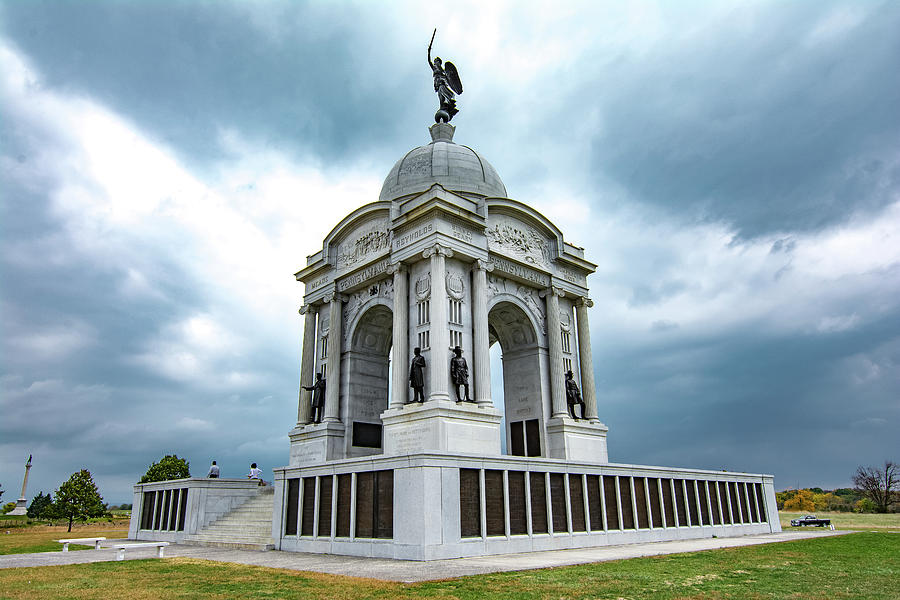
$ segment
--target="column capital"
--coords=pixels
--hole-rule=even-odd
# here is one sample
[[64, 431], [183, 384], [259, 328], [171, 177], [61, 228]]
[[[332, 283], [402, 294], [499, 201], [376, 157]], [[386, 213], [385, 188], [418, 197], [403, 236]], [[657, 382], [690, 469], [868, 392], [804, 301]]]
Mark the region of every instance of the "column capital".
[[389, 264], [386, 270], [387, 274], [393, 275], [397, 273], [403, 273], [408, 271], [407, 267], [403, 263], [398, 261], [399, 262], [394, 262]]
[[299, 308], [298, 312], [300, 315], [304, 315], [313, 310], [314, 310], [314, 307], [310, 304], [304, 304]]
[[453, 257], [454, 253], [451, 249], [439, 243], [435, 243], [435, 244], [425, 249], [422, 254], [423, 258], [429, 258], [433, 255], [438, 255], [443, 256], [447, 258]]
[[575, 304], [577, 306], [583, 306], [587, 308], [590, 308], [594, 306], [594, 302], [589, 298], [585, 296], [583, 296], [576, 299]]
[[488, 260], [476, 259], [473, 264], [473, 269], [488, 272], [492, 272], [495, 268], [494, 264]]
[[346, 296], [335, 291], [333, 291], [326, 294], [323, 298], [323, 303], [328, 304], [334, 301], [343, 302], [348, 298]]
[[555, 286], [551, 286], [546, 289], [539, 292], [540, 297], [546, 297], [551, 295], [559, 297], [565, 297], [565, 292], [562, 288]]

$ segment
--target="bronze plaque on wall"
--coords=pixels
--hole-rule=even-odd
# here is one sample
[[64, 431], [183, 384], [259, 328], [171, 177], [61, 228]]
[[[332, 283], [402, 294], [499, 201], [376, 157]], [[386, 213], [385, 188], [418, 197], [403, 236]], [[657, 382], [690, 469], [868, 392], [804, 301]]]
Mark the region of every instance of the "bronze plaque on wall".
[[718, 487], [717, 482], [711, 480], [708, 484], [709, 495], [712, 513], [712, 523], [715, 525], [720, 525], [722, 521], [718, 503], [719, 502]]
[[365, 538], [373, 538], [375, 532], [374, 521], [375, 499], [375, 477], [374, 472], [359, 472], [357, 476], [356, 505], [356, 537]]
[[732, 516], [729, 509], [727, 483], [722, 481], [718, 482], [719, 498], [721, 504], [723, 520], [723, 524], [732, 524]]
[[375, 472], [376, 496], [376, 508], [375, 513], [376, 517], [374, 538], [387, 538], [389, 539], [393, 537], [393, 470], [382, 470]]
[[332, 475], [321, 476], [319, 480], [319, 504], [318, 527], [317, 536], [322, 537], [332, 537], [331, 526], [332, 504], [333, 491], [332, 485]]
[[564, 475], [560, 473], [550, 473], [551, 508], [554, 532], [568, 532], [566, 516], [566, 504]]
[[660, 479], [661, 488], [663, 493], [663, 505], [667, 527], [676, 527], [677, 523], [674, 514], [673, 496], [671, 490], [672, 480], [668, 479]]
[[633, 511], [631, 487], [630, 483], [631, 477], [627, 476], [619, 476], [619, 482], [621, 502], [623, 527], [625, 529], [635, 529], [634, 515]]
[[692, 525], [700, 525], [697, 509], [697, 496], [693, 480], [685, 480], [684, 484], [686, 487], [688, 499], [688, 504], [690, 519]]
[[575, 474], [568, 474], [569, 481], [570, 511], [572, 522], [572, 531], [580, 532], [587, 531], [587, 526], [585, 521], [584, 500], [584, 496], [582, 484], [582, 476]]
[[595, 475], [586, 475], [587, 496], [590, 521], [590, 529], [593, 531], [603, 531], [603, 521], [600, 485], [599, 476]]
[[350, 535], [352, 491], [352, 474], [338, 474], [338, 483], [336, 533], [336, 537], [349, 537]]
[[314, 532], [315, 498], [315, 486], [316, 484], [315, 477], [304, 477], [303, 482], [302, 511], [301, 520], [301, 535], [306, 536], [312, 536]]
[[527, 523], [525, 487], [525, 472], [519, 471], [508, 471], [509, 518], [511, 535], [527, 534]]
[[524, 425], [522, 421], [510, 422], [510, 453], [515, 456], [525, 456]]
[[764, 502], [762, 486], [760, 483], [755, 483], [758, 512], [759, 511], [760, 522], [767, 522], [767, 520]]
[[603, 476], [604, 496], [606, 508], [607, 523], [608, 529], [620, 529], [616, 496], [615, 476]]
[[706, 489], [706, 481], [699, 480], [697, 483], [699, 494], [699, 500], [702, 523], [704, 525], [710, 525], [710, 519], [707, 494]]
[[739, 482], [736, 484], [738, 488], [738, 493], [740, 500], [740, 512], [741, 518], [743, 523], [749, 523], [749, 518], [747, 514], [747, 499], [745, 483], [743, 482]]
[[505, 536], [505, 509], [503, 475], [503, 471], [497, 470], [484, 470], [485, 484], [485, 511], [487, 536]]
[[674, 499], [676, 508], [678, 523], [679, 526], [687, 526], [687, 515], [684, 497], [684, 482], [680, 479], [674, 479], [675, 491], [675, 495]]
[[648, 488], [650, 500], [652, 527], [662, 527], [662, 512], [659, 495], [659, 480], [656, 478], [648, 478]]
[[539, 419], [530, 419], [525, 422], [526, 445], [527, 455], [530, 457], [537, 457], [541, 456], [540, 431]]
[[285, 535], [297, 535], [299, 499], [299, 479], [294, 478], [287, 481], [287, 497], [285, 519]]
[[532, 534], [548, 533], [545, 474], [541, 473], [531, 472], [529, 476], [532, 528]]
[[638, 528], [647, 529], [650, 527], [648, 510], [644, 486], [644, 477], [634, 477], [635, 499], [638, 521]]
[[740, 524], [741, 522], [739, 507], [739, 501], [735, 484], [734, 482], [727, 482], [730, 497], [732, 522], [734, 524]]
[[480, 493], [479, 470], [475, 469], [460, 469], [460, 524], [462, 537], [481, 537], [481, 530]]

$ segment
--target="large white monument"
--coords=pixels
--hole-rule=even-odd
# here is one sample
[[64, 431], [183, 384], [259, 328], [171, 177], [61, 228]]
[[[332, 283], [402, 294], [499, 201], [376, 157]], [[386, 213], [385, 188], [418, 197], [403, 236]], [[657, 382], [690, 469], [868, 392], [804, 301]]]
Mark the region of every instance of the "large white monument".
[[9, 514], [15, 516], [27, 515], [27, 496], [26, 496], [29, 473], [32, 466], [32, 457], [30, 454], [25, 466], [25, 471], [20, 498], [16, 501], [16, 506]]
[[[688, 538], [743, 535], [780, 531], [771, 475], [608, 463], [607, 428], [600, 420], [592, 361], [587, 278], [596, 269], [546, 216], [509, 196], [497, 172], [479, 152], [454, 141], [455, 94], [463, 92], [455, 66], [429, 59], [441, 104], [430, 130], [431, 141], [404, 154], [389, 171], [377, 201], [364, 204], [340, 221], [295, 277], [304, 287], [300, 396], [297, 422], [290, 431], [289, 465], [275, 470], [273, 501], [244, 481], [199, 479], [136, 485], [130, 537], [136, 538], [420, 560]], [[503, 367], [502, 396], [493, 398], [489, 352], [492, 344], [500, 344]], [[271, 502], [271, 533], [247, 536], [248, 524]]]

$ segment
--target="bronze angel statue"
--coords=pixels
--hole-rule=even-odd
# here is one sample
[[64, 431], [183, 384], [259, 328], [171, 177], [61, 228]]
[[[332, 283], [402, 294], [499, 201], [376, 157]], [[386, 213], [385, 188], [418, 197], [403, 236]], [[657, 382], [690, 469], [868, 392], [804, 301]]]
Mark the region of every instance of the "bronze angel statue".
[[455, 94], [463, 94], [463, 88], [455, 65], [451, 62], [442, 63], [440, 57], [431, 58], [431, 50], [436, 32], [436, 28], [428, 47], [428, 63], [433, 72], [434, 88], [439, 97], [440, 107], [435, 114], [435, 123], [449, 122], [457, 112]]

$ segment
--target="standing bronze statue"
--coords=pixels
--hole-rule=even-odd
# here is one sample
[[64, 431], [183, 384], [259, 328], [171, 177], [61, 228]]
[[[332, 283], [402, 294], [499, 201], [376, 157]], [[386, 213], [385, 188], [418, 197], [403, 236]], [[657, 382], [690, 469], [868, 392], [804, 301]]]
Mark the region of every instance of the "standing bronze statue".
[[[462, 357], [462, 349], [457, 345], [454, 349], [455, 356], [450, 360], [450, 370], [451, 378], [456, 394], [457, 402], [475, 402], [469, 398], [468, 369], [466, 359]], [[461, 398], [459, 391], [461, 385], [464, 389], [464, 398]]]
[[439, 97], [440, 107], [435, 114], [435, 123], [444, 122], [448, 123], [457, 112], [455, 94], [463, 94], [463, 88], [455, 65], [451, 62], [442, 63], [441, 58], [436, 57], [432, 61], [431, 50], [436, 32], [435, 28], [427, 53], [428, 63], [433, 72], [434, 88]]
[[425, 360], [421, 355], [420, 347], [414, 347], [414, 356], [411, 362], [409, 376], [410, 386], [414, 392], [414, 397], [413, 402], [417, 402], [424, 403], [424, 370], [426, 365]]
[[581, 418], [585, 419], [585, 404], [583, 400], [578, 386], [573, 377], [573, 373], [570, 369], [565, 375], [566, 376], [565, 385], [568, 409], [573, 419], [578, 421], [578, 418], [575, 413], [575, 405], [581, 405]]
[[305, 390], [313, 392], [311, 400], [312, 418], [312, 423], [320, 423], [322, 419], [325, 400], [326, 382], [322, 377], [321, 373], [316, 373], [316, 380], [313, 386], [300, 386]]

